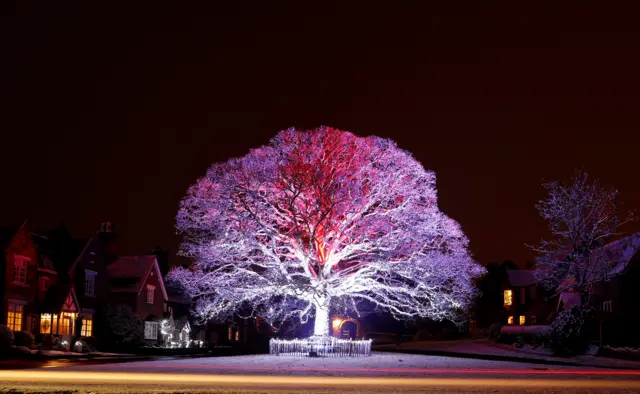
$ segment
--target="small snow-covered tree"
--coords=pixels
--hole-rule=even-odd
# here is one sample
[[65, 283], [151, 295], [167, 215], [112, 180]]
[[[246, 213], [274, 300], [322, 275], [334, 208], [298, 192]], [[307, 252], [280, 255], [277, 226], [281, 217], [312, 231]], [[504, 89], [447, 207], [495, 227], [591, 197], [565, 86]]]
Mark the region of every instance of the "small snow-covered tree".
[[221, 318], [247, 307], [273, 325], [294, 317], [303, 322], [315, 314], [314, 335], [328, 335], [330, 310], [359, 313], [363, 303], [388, 311], [398, 318], [426, 317], [439, 320], [447, 318], [456, 321], [475, 296], [473, 280], [485, 271], [472, 260], [468, 250], [468, 241], [458, 224], [438, 210], [434, 173], [426, 170], [407, 152], [398, 148], [393, 141], [376, 137], [363, 138], [339, 130], [324, 127], [311, 131], [284, 130], [266, 146], [253, 150], [244, 157], [213, 165], [204, 177], [191, 187], [181, 203], [177, 218], [177, 228], [183, 237], [182, 253], [194, 260], [192, 267], [174, 269], [169, 276], [183, 285], [187, 293], [196, 300], [196, 312], [202, 318]]
[[540, 201], [536, 206], [540, 214], [549, 224], [549, 229], [553, 237], [549, 240], [543, 240], [540, 245], [532, 247], [539, 255], [536, 265], [535, 275], [542, 285], [548, 289], [559, 293], [570, 291], [579, 293], [584, 304], [587, 300], [593, 284], [605, 279], [611, 270], [611, 263], [604, 248], [607, 242], [619, 234], [620, 226], [634, 219], [633, 213], [621, 214], [618, 189], [603, 186], [598, 180], [590, 180], [586, 173], [577, 172], [568, 183], [553, 182], [542, 185], [549, 191], [546, 199]]

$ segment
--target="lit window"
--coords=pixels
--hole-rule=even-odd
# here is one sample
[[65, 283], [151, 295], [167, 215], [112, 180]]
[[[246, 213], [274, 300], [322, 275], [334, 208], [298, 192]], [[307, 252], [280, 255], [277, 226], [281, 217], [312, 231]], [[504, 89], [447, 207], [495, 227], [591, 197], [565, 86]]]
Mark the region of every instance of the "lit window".
[[146, 323], [145, 321], [145, 330], [144, 335], [146, 340], [147, 339], [156, 340], [158, 335], [159, 323], [157, 322], [151, 322], [147, 321]]
[[238, 341], [240, 340], [240, 335], [239, 331], [236, 331], [235, 336], [235, 340]]
[[27, 276], [27, 264], [29, 259], [21, 256], [15, 256], [14, 261], [14, 280], [13, 278], [14, 283], [26, 284]]
[[149, 304], [153, 304], [154, 302], [154, 296], [155, 286], [149, 285], [147, 285], [146, 303]]
[[11, 330], [16, 331], [22, 331], [22, 326], [24, 306], [22, 304], [18, 304], [9, 302], [8, 304], [7, 321], [7, 325]]
[[513, 316], [509, 316], [507, 320], [507, 323], [510, 325], [512, 325], [514, 321], [514, 317]]
[[504, 293], [504, 305], [507, 306], [511, 306], [513, 302], [513, 294], [512, 290], [505, 290]]
[[48, 290], [49, 284], [48, 286], [49, 280], [49, 278], [47, 277], [41, 277], [40, 280], [40, 290], [45, 292]]
[[52, 328], [52, 315], [47, 313], [48, 314], [41, 314], [40, 319], [40, 334], [51, 334]]
[[85, 290], [84, 294], [87, 296], [94, 296], [95, 294], [95, 277], [97, 273], [94, 271], [89, 270], [85, 270], [85, 281], [84, 285], [85, 287], [84, 291]]
[[230, 327], [228, 327], [228, 340], [232, 340], [233, 336], [232, 335], [232, 328]]
[[525, 325], [525, 316], [519, 316], [519, 325]]
[[81, 336], [85, 337], [89, 337], [92, 336], [92, 313], [84, 313], [83, 316], [81, 332]]
[[67, 312], [63, 312], [60, 317], [59, 330], [58, 334], [63, 335], [73, 335], [75, 319], [76, 315], [75, 313]]

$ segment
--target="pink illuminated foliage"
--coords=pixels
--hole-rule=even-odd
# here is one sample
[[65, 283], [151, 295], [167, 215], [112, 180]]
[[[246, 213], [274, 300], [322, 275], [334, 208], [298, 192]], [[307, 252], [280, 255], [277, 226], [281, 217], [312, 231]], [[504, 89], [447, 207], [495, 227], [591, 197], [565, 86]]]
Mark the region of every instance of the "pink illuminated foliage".
[[485, 271], [470, 258], [467, 239], [459, 225], [438, 210], [434, 173], [426, 170], [409, 153], [398, 148], [393, 141], [376, 137], [358, 137], [348, 132], [323, 127], [312, 131], [284, 130], [267, 145], [253, 150], [244, 157], [213, 165], [204, 177], [191, 187], [181, 203], [177, 218], [177, 228], [183, 237], [182, 253], [194, 261], [191, 267], [174, 269], [170, 275], [197, 301], [196, 312], [203, 319], [225, 317], [250, 305], [252, 312], [274, 325], [295, 317], [303, 322], [315, 315], [314, 335], [327, 335], [330, 312], [359, 314], [364, 304], [390, 312], [397, 318], [422, 317], [459, 320], [475, 295], [473, 280]]

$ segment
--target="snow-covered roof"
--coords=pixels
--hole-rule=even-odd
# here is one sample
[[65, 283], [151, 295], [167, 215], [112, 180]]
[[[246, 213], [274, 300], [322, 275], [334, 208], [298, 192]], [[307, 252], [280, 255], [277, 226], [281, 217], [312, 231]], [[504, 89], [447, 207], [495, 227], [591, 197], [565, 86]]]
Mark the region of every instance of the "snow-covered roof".
[[558, 306], [559, 308], [560, 304], [561, 302], [562, 304], [564, 309], [568, 309], [581, 304], [580, 294], [573, 292], [563, 292], [559, 295]]
[[164, 298], [166, 301], [168, 298], [163, 279], [155, 255], [143, 255], [141, 256], [121, 256], [113, 263], [107, 267], [112, 286], [111, 291], [118, 292], [133, 292], [140, 293], [148, 277], [152, 271], [157, 275]]
[[634, 234], [608, 244], [604, 247], [604, 251], [607, 261], [611, 264], [608, 276], [615, 276], [623, 273], [632, 259], [640, 250], [640, 233]]
[[537, 281], [532, 270], [507, 270], [507, 274], [509, 279], [510, 284], [515, 287], [527, 287], [533, 285], [537, 283]]

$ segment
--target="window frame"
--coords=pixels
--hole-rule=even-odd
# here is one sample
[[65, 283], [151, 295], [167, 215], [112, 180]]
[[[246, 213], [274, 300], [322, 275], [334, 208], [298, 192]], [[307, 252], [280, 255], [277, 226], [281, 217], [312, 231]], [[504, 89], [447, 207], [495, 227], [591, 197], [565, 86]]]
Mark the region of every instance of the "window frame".
[[83, 337], [91, 337], [93, 332], [93, 313], [91, 312], [82, 312], [81, 314], [82, 318], [81, 335]]
[[160, 322], [150, 321], [145, 321], [144, 332], [144, 339], [147, 340], [158, 340], [158, 334], [160, 326]]
[[24, 324], [24, 303], [17, 302], [9, 300], [7, 304], [7, 312], [6, 317], [7, 327], [13, 331], [21, 331]]
[[506, 306], [512, 306], [513, 304], [513, 290], [509, 289], [507, 289], [503, 291], [503, 305]]
[[148, 284], [146, 287], [147, 290], [146, 295], [146, 300], [145, 298], [146, 304], [154, 305], [155, 295], [155, 286], [151, 285]]
[[[97, 273], [98, 272], [86, 269], [85, 270], [84, 291], [84, 295], [87, 296], [91, 297], [95, 297], [95, 279], [97, 275]], [[91, 285], [91, 292], [87, 291], [89, 282]]]
[[28, 268], [29, 263], [31, 259], [25, 256], [19, 255], [14, 255], [14, 263], [13, 278], [12, 283], [23, 286], [28, 286], [27, 282]]

